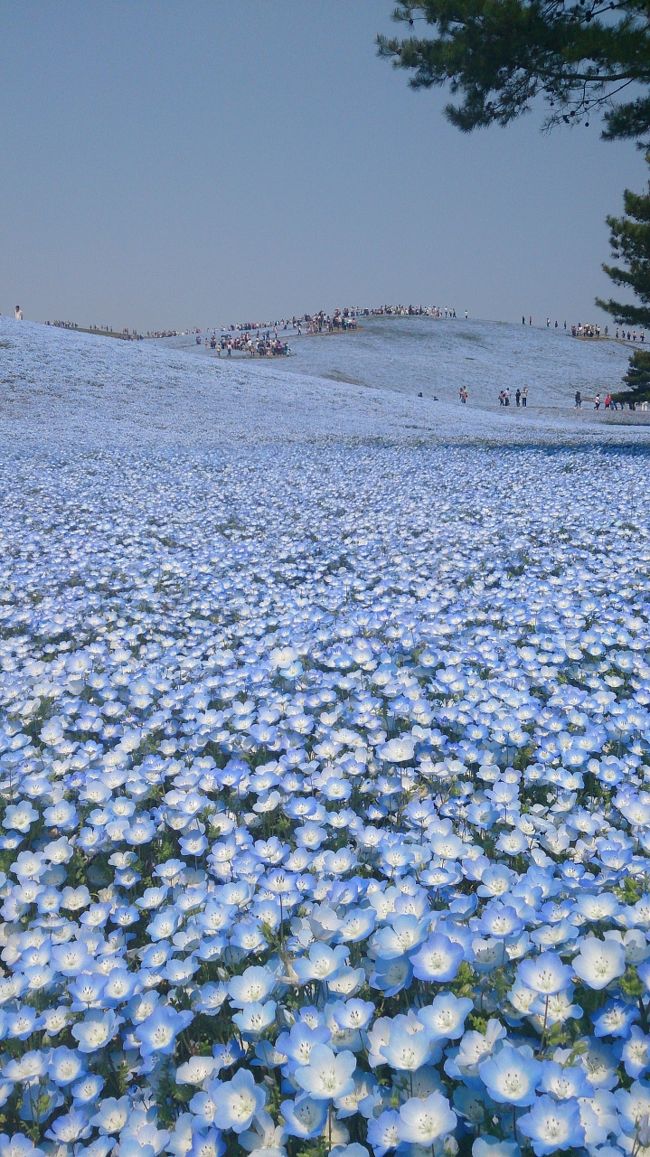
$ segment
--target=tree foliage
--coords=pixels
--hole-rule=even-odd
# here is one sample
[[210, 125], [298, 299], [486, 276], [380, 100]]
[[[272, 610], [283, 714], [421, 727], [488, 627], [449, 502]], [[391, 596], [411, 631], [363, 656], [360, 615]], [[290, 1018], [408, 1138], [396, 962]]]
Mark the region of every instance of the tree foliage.
[[[610, 230], [610, 244], [616, 264], [604, 264], [603, 269], [616, 285], [631, 289], [641, 304], [633, 305], [610, 299], [606, 301], [598, 299], [597, 304], [611, 315], [621, 324], [650, 327], [650, 182], [647, 191], [639, 194], [624, 190], [624, 201], [625, 217], [608, 216], [606, 220]], [[650, 164], [650, 151], [645, 158]]]
[[[650, 5], [639, 1], [602, 3], [585, 0], [570, 4], [556, 0], [401, 0], [394, 12], [394, 19], [410, 26], [405, 38], [378, 36], [379, 54], [412, 74], [409, 83], [413, 88], [447, 87], [455, 99], [445, 110], [450, 121], [464, 131], [496, 123], [505, 125], [529, 109], [535, 97], [542, 96], [549, 109], [547, 125], [585, 121], [596, 109], [604, 110], [604, 137], [641, 139], [650, 128]], [[435, 35], [417, 36], [414, 31], [422, 24], [433, 28]]]
[[[646, 191], [638, 194], [626, 189], [624, 193], [624, 217], [608, 216], [606, 220], [610, 230], [610, 242], [615, 264], [604, 264], [603, 269], [616, 285], [629, 289], [636, 297], [638, 304], [630, 304], [611, 299], [597, 299], [597, 304], [613, 316], [618, 325], [650, 328], [650, 182]], [[650, 351], [638, 349], [632, 356], [625, 379], [632, 392], [627, 396], [639, 400], [650, 397]], [[646, 152], [646, 160], [650, 165], [650, 152]]]

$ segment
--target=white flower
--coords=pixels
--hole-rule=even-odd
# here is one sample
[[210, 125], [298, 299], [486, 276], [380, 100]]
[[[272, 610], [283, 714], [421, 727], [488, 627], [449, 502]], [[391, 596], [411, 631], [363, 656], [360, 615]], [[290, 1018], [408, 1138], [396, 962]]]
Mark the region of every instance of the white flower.
[[402, 1105], [399, 1111], [399, 1120], [398, 1131], [400, 1139], [404, 1142], [430, 1147], [434, 1142], [452, 1132], [457, 1124], [457, 1117], [446, 1098], [438, 1092], [434, 1092], [424, 1099], [411, 1098]]
[[626, 967], [625, 956], [625, 951], [621, 943], [610, 940], [600, 940], [595, 937], [588, 937], [581, 944], [580, 951], [572, 963], [573, 971], [591, 988], [597, 990], [603, 989], [612, 981], [623, 975]]

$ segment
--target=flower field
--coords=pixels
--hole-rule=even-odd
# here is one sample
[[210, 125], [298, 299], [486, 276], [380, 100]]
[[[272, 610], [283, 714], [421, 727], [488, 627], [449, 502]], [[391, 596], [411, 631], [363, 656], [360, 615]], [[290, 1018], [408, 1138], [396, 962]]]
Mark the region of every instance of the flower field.
[[650, 733], [648, 457], [642, 448], [503, 448], [278, 443], [270, 446], [188, 450], [9, 450], [2, 460], [0, 852], [0, 1151], [2, 1157], [252, 1153], [259, 1157], [335, 1152], [339, 1157], [471, 1153], [476, 1157], [567, 1152], [605, 1157], [650, 1154]]

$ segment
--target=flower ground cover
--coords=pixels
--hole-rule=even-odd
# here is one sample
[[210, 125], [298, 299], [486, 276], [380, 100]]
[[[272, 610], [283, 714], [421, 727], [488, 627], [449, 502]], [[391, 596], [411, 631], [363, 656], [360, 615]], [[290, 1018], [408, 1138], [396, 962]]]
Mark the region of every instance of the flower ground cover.
[[643, 1155], [650, 1152], [650, 870], [647, 453], [626, 450], [350, 445], [197, 450], [7, 450], [0, 469], [3, 538], [0, 565], [1, 752], [0, 901], [1, 1154], [290, 1154], [335, 1150], [346, 1157], [418, 1153]]

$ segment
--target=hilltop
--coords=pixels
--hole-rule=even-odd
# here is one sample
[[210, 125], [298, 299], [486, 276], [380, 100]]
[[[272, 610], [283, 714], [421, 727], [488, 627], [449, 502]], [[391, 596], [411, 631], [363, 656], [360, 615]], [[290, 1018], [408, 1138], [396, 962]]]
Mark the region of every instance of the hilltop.
[[[464, 440], [486, 439], [502, 442], [647, 439], [643, 415], [618, 414], [614, 426], [586, 408], [577, 416], [572, 409], [573, 392], [579, 387], [585, 396], [619, 386], [630, 350], [614, 341], [580, 342], [563, 334], [496, 323], [407, 319], [369, 319], [358, 333], [328, 340], [305, 336], [291, 342], [296, 356], [264, 362], [221, 358], [196, 346], [192, 337], [134, 343], [108, 342], [98, 336], [0, 317], [0, 411], [3, 434], [13, 439], [75, 440], [94, 445], [163, 444], [202, 445], [353, 438]], [[529, 384], [529, 411], [500, 411], [496, 401], [500, 388]], [[458, 386], [467, 385], [471, 402], [464, 408], [458, 404]]]

